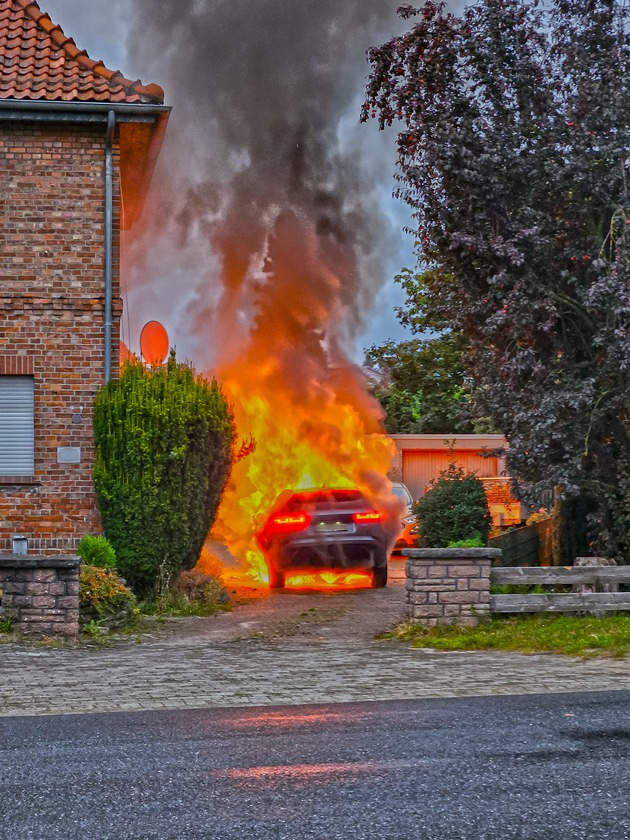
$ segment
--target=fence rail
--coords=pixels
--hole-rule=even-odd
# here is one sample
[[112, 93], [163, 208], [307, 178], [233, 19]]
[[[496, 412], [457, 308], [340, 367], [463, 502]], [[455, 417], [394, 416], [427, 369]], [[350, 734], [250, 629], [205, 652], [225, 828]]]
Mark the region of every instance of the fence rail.
[[552, 535], [551, 526], [551, 520], [543, 520], [530, 525], [508, 531], [490, 539], [488, 545], [502, 550], [500, 565], [509, 567], [547, 565], [552, 562], [551, 539]]
[[630, 592], [612, 591], [617, 590], [620, 584], [630, 584], [630, 566], [613, 567], [609, 566], [593, 567], [574, 566], [570, 567], [539, 568], [535, 567], [493, 567], [490, 573], [490, 583], [498, 585], [589, 586], [600, 591], [575, 592], [566, 593], [490, 595], [490, 610], [495, 613], [556, 612], [600, 612], [630, 610]]

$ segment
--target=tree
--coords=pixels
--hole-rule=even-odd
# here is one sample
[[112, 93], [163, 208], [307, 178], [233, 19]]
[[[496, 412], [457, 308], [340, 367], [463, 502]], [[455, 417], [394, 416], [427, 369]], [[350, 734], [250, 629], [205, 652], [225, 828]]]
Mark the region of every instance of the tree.
[[139, 360], [126, 361], [119, 380], [112, 380], [97, 394], [94, 413], [95, 451], [94, 481], [105, 535], [115, 549], [117, 567], [140, 597], [152, 595], [178, 572], [194, 566], [212, 524], [235, 456], [235, 430], [232, 412], [216, 381], [208, 382], [199, 376], [186, 364], [177, 364], [173, 351], [166, 365], [148, 370]]
[[463, 351], [465, 341], [458, 334], [449, 333], [435, 338], [417, 339], [396, 343], [390, 340], [379, 346], [374, 345], [366, 352], [366, 365], [380, 375], [380, 382], [371, 389], [386, 412], [386, 430], [390, 433], [416, 434], [421, 433], [471, 433], [474, 429], [469, 408], [469, 395], [466, 390]]
[[630, 162], [630, 9], [616, 0], [551, 0], [546, 10], [535, 0], [480, 0], [457, 15], [447, 13], [442, 3], [427, 2], [421, 10], [405, 5], [398, 11], [407, 20], [417, 19], [410, 31], [369, 52], [371, 67], [362, 119], [378, 116], [380, 128], [399, 120], [397, 194], [412, 206], [425, 270], [423, 284], [413, 302], [422, 317], [447, 323], [469, 340], [469, 360], [478, 411], [488, 414], [509, 439], [508, 465], [523, 499], [535, 504], [543, 491], [559, 488], [565, 501], [578, 500], [589, 512], [591, 550], [630, 561], [630, 202], [627, 185]]

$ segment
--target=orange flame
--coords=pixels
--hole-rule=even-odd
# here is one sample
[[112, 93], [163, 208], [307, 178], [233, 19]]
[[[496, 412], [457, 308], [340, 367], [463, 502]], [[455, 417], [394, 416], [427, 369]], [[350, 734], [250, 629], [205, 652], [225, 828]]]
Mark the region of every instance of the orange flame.
[[[264, 268], [255, 283], [245, 278], [252, 270], [243, 256], [224, 260], [225, 297], [218, 326], [219, 359], [215, 373], [234, 408], [237, 429], [241, 438], [254, 437], [256, 450], [236, 464], [222, 501], [217, 531], [234, 556], [245, 561], [253, 579], [268, 581], [267, 565], [255, 539], [277, 497], [285, 490], [327, 486], [360, 488], [376, 509], [393, 518], [400, 517], [400, 502], [393, 496], [387, 475], [396, 448], [383, 432], [381, 407], [367, 392], [362, 371], [349, 363], [334, 340], [336, 319], [341, 321], [352, 301], [344, 301], [344, 278], [357, 269], [334, 237], [317, 235], [309, 221], [287, 213], [278, 217], [264, 257]], [[257, 304], [245, 339], [241, 307], [248, 287]], [[320, 576], [317, 582], [308, 577], [308, 585], [354, 585], [360, 581], [347, 575], [336, 583]], [[303, 575], [295, 586], [307, 585]]]
[[[307, 401], [296, 404], [290, 391], [275, 389], [262, 372], [249, 367], [245, 384], [241, 374], [238, 381], [224, 378], [223, 385], [234, 405], [237, 425], [240, 432], [255, 437], [256, 450], [236, 465], [221, 505], [219, 529], [231, 552], [247, 561], [252, 578], [266, 582], [268, 578], [266, 562], [254, 539], [277, 497], [287, 488], [298, 489], [321, 486], [358, 487], [385, 509], [392, 502], [386, 477], [392, 458], [393, 444], [384, 434], [367, 430], [366, 420], [339, 394], [318, 384]], [[287, 587], [347, 586], [358, 582], [358, 575], [335, 582], [334, 576], [287, 578]], [[245, 397], [246, 388], [256, 392]], [[274, 397], [267, 397], [265, 391]]]
[[372, 575], [362, 569], [337, 571], [333, 570], [320, 572], [298, 573], [286, 576], [285, 589], [333, 589], [338, 590], [364, 588], [370, 588], [372, 584]]

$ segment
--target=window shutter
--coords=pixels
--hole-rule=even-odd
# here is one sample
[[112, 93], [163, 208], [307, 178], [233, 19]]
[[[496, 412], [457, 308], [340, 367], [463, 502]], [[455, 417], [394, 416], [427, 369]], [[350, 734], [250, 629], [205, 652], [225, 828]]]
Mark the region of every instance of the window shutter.
[[30, 476], [34, 474], [34, 382], [31, 376], [10, 376], [2, 375], [0, 379], [0, 476]]

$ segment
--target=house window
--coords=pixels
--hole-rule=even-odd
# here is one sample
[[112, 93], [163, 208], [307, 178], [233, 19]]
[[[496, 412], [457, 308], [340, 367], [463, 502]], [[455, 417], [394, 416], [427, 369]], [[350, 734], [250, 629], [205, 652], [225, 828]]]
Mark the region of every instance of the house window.
[[34, 472], [34, 381], [32, 376], [0, 375], [0, 476], [32, 476]]

